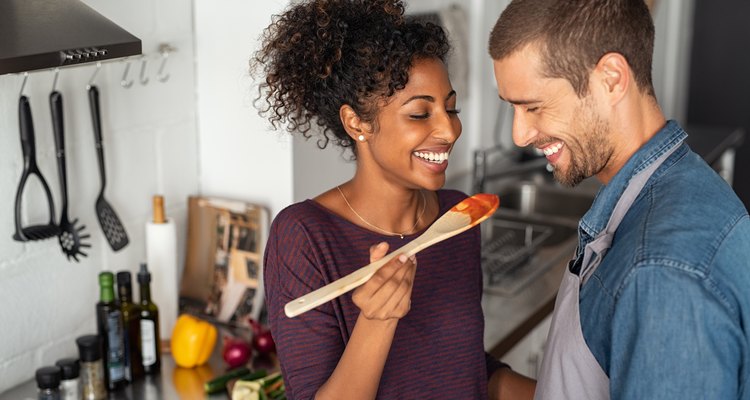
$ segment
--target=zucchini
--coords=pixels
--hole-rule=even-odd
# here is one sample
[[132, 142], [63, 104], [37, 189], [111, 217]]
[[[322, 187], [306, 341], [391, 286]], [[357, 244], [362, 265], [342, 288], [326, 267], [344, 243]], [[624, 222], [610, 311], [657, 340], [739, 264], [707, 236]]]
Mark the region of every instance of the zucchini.
[[204, 389], [207, 394], [211, 394], [219, 392], [226, 389], [226, 384], [231, 380], [238, 377], [249, 374], [251, 372], [248, 368], [244, 367], [233, 369], [224, 374], [210, 380], [204, 383]]
[[256, 380], [262, 378], [264, 378], [267, 374], [266, 370], [262, 369], [259, 369], [255, 371], [250, 373], [239, 376], [237, 379], [241, 381], [251, 381]]
[[285, 394], [285, 387], [281, 386], [277, 388], [277, 389], [269, 391], [268, 394], [269, 398], [274, 399], [278, 399], [280, 396]]

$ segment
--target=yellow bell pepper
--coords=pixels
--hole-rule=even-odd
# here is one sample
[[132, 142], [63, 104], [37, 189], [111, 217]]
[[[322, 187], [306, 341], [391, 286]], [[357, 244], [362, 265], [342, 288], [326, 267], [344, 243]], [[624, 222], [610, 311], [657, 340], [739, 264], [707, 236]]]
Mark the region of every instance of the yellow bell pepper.
[[174, 367], [172, 375], [172, 382], [174, 387], [178, 394], [180, 399], [203, 398], [204, 392], [204, 383], [214, 378], [215, 374], [209, 363], [192, 368]]
[[187, 314], [181, 314], [177, 320], [172, 333], [171, 342], [171, 352], [176, 364], [181, 367], [190, 368], [206, 363], [212, 352], [216, 343], [217, 335], [217, 330], [212, 324]]

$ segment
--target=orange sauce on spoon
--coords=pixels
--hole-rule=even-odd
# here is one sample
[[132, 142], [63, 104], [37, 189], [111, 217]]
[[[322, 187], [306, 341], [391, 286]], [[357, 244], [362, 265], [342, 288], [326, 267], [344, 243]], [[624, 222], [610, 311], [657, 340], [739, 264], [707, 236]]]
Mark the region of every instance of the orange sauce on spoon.
[[499, 205], [499, 199], [497, 195], [484, 193], [479, 193], [463, 200], [451, 208], [450, 211], [463, 213], [468, 215], [471, 219], [471, 224], [473, 225], [485, 219], [497, 209]]

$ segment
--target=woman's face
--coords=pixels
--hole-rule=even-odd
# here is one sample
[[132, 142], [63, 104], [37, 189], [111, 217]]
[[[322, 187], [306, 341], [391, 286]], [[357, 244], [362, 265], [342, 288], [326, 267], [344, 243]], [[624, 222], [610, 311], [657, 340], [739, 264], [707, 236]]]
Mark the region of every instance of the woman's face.
[[451, 85], [445, 65], [438, 59], [417, 59], [410, 69], [408, 82], [405, 88], [384, 101], [379, 110], [376, 123], [377, 131], [368, 136], [366, 144], [359, 144], [359, 158], [366, 162], [363, 166], [382, 176], [387, 181], [413, 189], [420, 188], [436, 191], [445, 184], [445, 171], [448, 165], [448, 156], [461, 133], [462, 127], [458, 114], [456, 94]]

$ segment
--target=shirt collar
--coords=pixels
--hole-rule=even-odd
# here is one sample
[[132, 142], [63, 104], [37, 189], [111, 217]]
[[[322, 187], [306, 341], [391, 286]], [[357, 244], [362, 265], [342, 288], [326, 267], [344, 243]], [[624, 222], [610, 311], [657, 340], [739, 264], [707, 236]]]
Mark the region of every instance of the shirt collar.
[[607, 185], [602, 186], [588, 212], [584, 215], [579, 224], [579, 231], [592, 238], [605, 228], [617, 202], [624, 192], [629, 183], [631, 178], [649, 166], [663, 154], [680, 143], [687, 137], [687, 133], [682, 129], [676, 121], [671, 120], [637, 151], [615, 175]]

